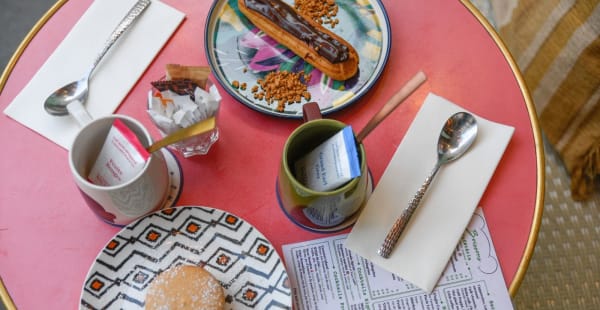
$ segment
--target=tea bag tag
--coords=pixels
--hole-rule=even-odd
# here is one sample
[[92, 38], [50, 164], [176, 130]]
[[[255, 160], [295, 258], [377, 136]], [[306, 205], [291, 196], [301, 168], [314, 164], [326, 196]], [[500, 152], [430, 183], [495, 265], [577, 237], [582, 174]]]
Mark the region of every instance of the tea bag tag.
[[351, 126], [347, 126], [321, 144], [294, 164], [296, 178], [304, 185], [311, 189], [318, 191], [329, 191], [339, 187], [351, 180], [361, 175], [360, 166], [357, 148], [353, 132]]
[[96, 185], [111, 186], [122, 184], [127, 182], [132, 179], [143, 170], [146, 162], [151, 155], [143, 146], [133, 131], [120, 120], [116, 118], [109, 132], [101, 150], [88, 176], [88, 180]]

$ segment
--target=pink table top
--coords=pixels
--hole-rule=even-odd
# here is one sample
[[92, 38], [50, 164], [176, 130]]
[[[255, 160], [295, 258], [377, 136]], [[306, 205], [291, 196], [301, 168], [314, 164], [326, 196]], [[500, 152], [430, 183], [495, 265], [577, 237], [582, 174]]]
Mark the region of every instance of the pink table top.
[[[493, 31], [469, 5], [454, 1], [403, 1], [383, 0], [391, 25], [391, 54], [377, 85], [357, 103], [328, 116], [361, 128], [403, 82], [420, 69], [428, 75], [428, 81], [365, 139], [369, 166], [376, 184], [429, 91], [434, 92], [485, 118], [515, 127], [514, 135], [480, 203], [485, 213], [507, 285], [512, 296], [517, 292], [535, 245], [542, 209], [544, 174], [544, 159], [540, 132], [531, 100], [514, 63]], [[97, 254], [119, 229], [99, 221], [87, 207], [71, 179], [65, 150], [2, 114], [0, 118], [0, 144], [4, 146], [0, 169], [4, 171], [0, 188], [0, 275], [15, 304], [22, 309], [60, 309], [77, 307], [84, 279]], [[177, 205], [199, 205], [223, 209], [244, 218], [264, 234], [275, 246], [281, 255], [281, 245], [328, 236], [307, 231], [291, 223], [279, 208], [274, 190], [280, 152], [287, 136], [301, 122], [261, 114], [241, 104], [220, 89], [223, 99], [220, 116], [220, 138], [207, 155], [188, 159], [178, 156], [184, 175], [184, 186]], [[154, 129], [145, 111], [146, 92], [151, 81], [163, 75], [165, 64], [207, 65], [204, 48], [204, 27], [210, 4], [195, 0], [164, 0], [170, 5], [185, 13], [186, 19], [123, 102], [117, 112], [134, 117], [150, 128]], [[5, 83], [0, 96], [0, 109], [4, 110], [35, 73], [93, 0], [59, 1], [26, 39], [6, 71], [0, 84]], [[160, 135], [153, 129], [154, 138]]]

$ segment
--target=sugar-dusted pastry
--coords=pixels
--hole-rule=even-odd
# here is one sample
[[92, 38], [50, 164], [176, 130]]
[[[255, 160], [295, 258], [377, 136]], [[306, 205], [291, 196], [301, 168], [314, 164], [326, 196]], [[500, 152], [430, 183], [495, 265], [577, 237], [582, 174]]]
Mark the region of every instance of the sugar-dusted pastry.
[[180, 265], [166, 270], [160, 274], [151, 282], [146, 295], [145, 308], [147, 310], [167, 309], [171, 310], [186, 309], [223, 309], [225, 302], [223, 289], [218, 281], [207, 271], [203, 268], [198, 266], [184, 265]]
[[275, 40], [289, 49], [328, 76], [336, 80], [345, 80], [355, 75], [358, 69], [359, 57], [356, 51], [348, 42], [311, 19], [305, 18], [290, 6], [280, 0], [238, 0], [239, 9], [252, 23]]

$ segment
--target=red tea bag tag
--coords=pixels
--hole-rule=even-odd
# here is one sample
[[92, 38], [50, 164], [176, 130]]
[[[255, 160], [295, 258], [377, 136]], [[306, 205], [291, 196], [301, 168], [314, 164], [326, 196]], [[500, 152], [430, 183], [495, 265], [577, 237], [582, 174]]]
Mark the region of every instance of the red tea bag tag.
[[120, 120], [116, 119], [108, 134], [103, 146], [87, 179], [94, 184], [105, 186], [112, 186], [125, 183], [132, 179], [142, 171], [146, 162], [151, 155], [141, 143], [135, 133]]

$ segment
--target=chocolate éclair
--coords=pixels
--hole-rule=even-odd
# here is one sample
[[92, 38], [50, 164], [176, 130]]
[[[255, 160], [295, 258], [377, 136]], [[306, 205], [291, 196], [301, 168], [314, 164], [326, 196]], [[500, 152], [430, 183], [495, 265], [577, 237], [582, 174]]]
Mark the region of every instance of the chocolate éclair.
[[356, 74], [358, 70], [359, 57], [356, 51], [347, 41], [310, 19], [306, 18], [292, 7], [280, 0], [238, 0], [238, 5], [242, 13], [256, 26], [279, 43], [285, 46], [306, 61], [334, 80], [347, 80]]

